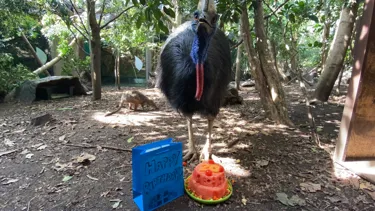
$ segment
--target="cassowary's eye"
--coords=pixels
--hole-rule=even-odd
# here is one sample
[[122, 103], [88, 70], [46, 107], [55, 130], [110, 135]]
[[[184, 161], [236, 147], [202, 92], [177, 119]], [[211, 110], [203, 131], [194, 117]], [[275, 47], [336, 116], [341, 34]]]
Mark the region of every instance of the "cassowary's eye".
[[217, 15], [213, 17], [211, 22], [212, 24], [216, 24], [218, 20], [218, 15]]
[[194, 13], [194, 19], [198, 19], [199, 17], [199, 12], [197, 11], [195, 12]]

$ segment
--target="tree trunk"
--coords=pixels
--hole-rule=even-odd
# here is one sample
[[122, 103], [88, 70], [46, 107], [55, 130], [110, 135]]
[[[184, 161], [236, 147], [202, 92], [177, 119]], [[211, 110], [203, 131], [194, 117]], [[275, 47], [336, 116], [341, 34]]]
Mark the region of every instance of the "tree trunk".
[[278, 72], [280, 80], [281, 78], [283, 82], [287, 81], [287, 77], [285, 73], [279, 68], [277, 60], [276, 45], [274, 41], [268, 40], [269, 51], [271, 52], [272, 58], [273, 59], [276, 70]]
[[293, 74], [299, 74], [297, 73], [298, 69], [298, 58], [297, 41], [295, 37], [294, 38], [294, 34], [292, 31], [291, 38], [291, 50], [288, 52], [292, 52], [290, 53], [290, 57], [291, 71]]
[[[242, 49], [242, 45], [241, 43], [238, 47], [237, 51], [236, 62], [236, 68], [235, 79], [236, 89], [239, 90], [240, 90], [241, 73], [241, 65]], [[243, 33], [242, 30], [243, 28], [241, 22], [240, 23], [239, 37], [241, 37]]]
[[119, 91], [121, 89], [120, 84], [120, 52], [118, 49], [116, 54], [115, 61], [115, 71], [114, 69], [115, 75], [115, 85]]
[[175, 29], [180, 25], [181, 25], [182, 21], [182, 16], [180, 8], [180, 0], [173, 0], [174, 7], [175, 11], [175, 23], [173, 27], [173, 31]]
[[329, 20], [330, 12], [330, 0], [325, 0], [324, 5], [325, 3], [325, 18], [323, 31], [322, 40], [321, 58], [321, 61], [322, 69], [324, 69], [326, 61], [327, 55], [327, 42], [329, 37], [330, 27], [330, 18]]
[[[278, 80], [278, 74], [275, 69], [274, 64], [268, 50], [267, 43], [267, 38], [264, 32], [263, 8], [261, 2], [253, 2], [256, 7], [256, 15], [255, 19], [257, 36], [258, 40], [257, 46], [261, 59], [258, 59], [256, 51], [252, 45], [253, 41], [250, 32], [249, 18], [245, 1], [245, 3], [242, 9], [242, 16], [241, 16], [243, 31], [243, 35], [244, 45], [249, 58], [248, 59], [252, 74], [254, 76], [256, 89], [259, 91], [260, 99], [268, 117], [281, 124], [293, 125], [288, 116], [285, 104], [283, 91], [281, 85]], [[265, 41], [263, 43], [259, 40]]]
[[245, 2], [243, 7], [242, 8], [241, 22], [242, 30], [243, 34], [242, 35], [244, 43], [244, 46], [248, 57], [248, 61], [252, 77], [253, 77], [255, 82], [255, 86], [259, 93], [261, 102], [263, 107], [267, 113], [267, 117], [269, 114], [269, 108], [268, 99], [271, 99], [267, 90], [267, 85], [265, 81], [263, 73], [261, 70], [261, 68], [259, 60], [257, 57], [255, 49], [253, 46], [253, 40], [251, 36], [249, 20], [248, 12], [247, 11], [246, 2]]
[[265, 33], [264, 22], [264, 18], [263, 4], [262, 0], [253, 0], [254, 11], [255, 17], [254, 15], [255, 28], [257, 39], [256, 45], [261, 66], [261, 70], [264, 74], [269, 91], [271, 95], [272, 105], [270, 105], [270, 114], [272, 119], [278, 123], [288, 125], [294, 125], [289, 118], [286, 105], [284, 91], [282, 86], [280, 82], [279, 75], [276, 69], [275, 64], [272, 58], [271, 52], [269, 50], [267, 41], [268, 39]]
[[236, 70], [235, 77], [236, 89], [239, 90], [240, 90], [241, 73], [241, 63], [242, 49], [242, 45], [243, 44], [239, 45], [237, 50], [236, 65]]
[[345, 65], [343, 65], [342, 70], [340, 72], [338, 83], [337, 87], [336, 92], [339, 96], [340, 93], [340, 88], [342, 80], [343, 74], [345, 70]]
[[321, 76], [320, 76], [318, 84], [314, 94], [315, 99], [323, 102], [327, 101], [329, 97], [334, 86], [336, 80], [342, 68], [344, 60], [352, 35], [353, 28], [356, 16], [357, 16], [358, 5], [355, 0], [351, 0], [348, 5], [344, 6], [341, 12], [339, 25], [335, 33], [335, 36], [328, 54], [325, 67]]
[[95, 9], [95, 1], [93, 0], [87, 0], [88, 19], [91, 30], [91, 35], [92, 37], [90, 43], [89, 41], [90, 47], [91, 68], [92, 74], [92, 86], [93, 94], [92, 98], [93, 100], [97, 100], [101, 99], [101, 44], [100, 31], [100, 27], [97, 22], [96, 18]]
[[148, 47], [146, 47], [146, 53], [145, 51], [146, 57], [146, 81], [148, 85], [149, 80], [149, 76], [152, 70], [152, 53], [150, 48]]

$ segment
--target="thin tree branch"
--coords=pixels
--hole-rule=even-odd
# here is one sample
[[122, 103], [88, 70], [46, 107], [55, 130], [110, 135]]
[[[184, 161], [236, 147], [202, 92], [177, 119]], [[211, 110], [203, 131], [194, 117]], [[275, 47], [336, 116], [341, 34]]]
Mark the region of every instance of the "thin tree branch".
[[133, 6], [135, 5], [131, 6], [127, 8], [121, 12], [117, 15], [102, 26], [100, 27], [99, 25], [100, 29], [102, 29], [106, 27], [112, 22], [116, 20], [118, 18], [124, 13], [130, 9], [136, 6]]
[[94, 145], [84, 144], [85, 145], [77, 144], [64, 144], [62, 145], [68, 146], [82, 148], [96, 148], [100, 147], [100, 148], [113, 150], [118, 151], [128, 152], [132, 152], [132, 149], [127, 149], [121, 148], [110, 146], [103, 145], [103, 146], [98, 145]]
[[241, 45], [243, 43], [243, 39], [240, 40], [240, 41], [232, 46], [231, 49], [234, 49]]
[[72, 1], [73, 0], [69, 0], [70, 4], [71, 3], [74, 10], [78, 16], [84, 28], [84, 29], [89, 36], [90, 34], [85, 26], [85, 25], [79, 13], [78, 12], [78, 11], [75, 5]]
[[316, 131], [317, 131], [315, 120], [313, 114], [312, 107], [311, 109], [310, 101], [308, 97], [308, 93], [304, 83], [303, 82], [302, 72], [299, 68], [297, 71], [297, 76], [299, 80], [300, 84], [300, 87], [302, 92], [305, 97], [307, 111], [307, 115], [309, 120], [311, 136], [315, 143], [320, 147], [321, 147], [320, 139], [319, 136]]
[[105, 6], [106, 0], [103, 0], [103, 6], [102, 4], [101, 12], [98, 24], [100, 27], [101, 23], [103, 17]]
[[264, 19], [266, 19], [272, 16], [273, 14], [274, 16], [276, 12], [287, 3], [291, 0], [286, 0], [285, 2], [280, 5], [270, 14], [264, 17]]
[[[266, 1], [263, 1], [266, 6], [272, 11], [270, 16], [269, 17], [271, 17], [273, 15], [275, 15], [276, 19], [277, 17], [277, 15], [275, 13], [275, 12], [271, 7]], [[264, 16], [264, 19], [268, 19], [267, 15], [265, 18]]]
[[[73, 22], [72, 25], [86, 40], [90, 41], [90, 39], [76, 26]], [[66, 22], [67, 27], [70, 28], [68, 24]]]
[[6, 155], [19, 151], [21, 149], [14, 149], [16, 150], [12, 150], [1, 152], [0, 153], [0, 157]]
[[177, 25], [175, 20], [174, 20], [162, 10], [161, 11], [161, 12], [168, 21], [172, 24], [173, 24], [174, 27]]
[[[78, 39], [76, 35], [71, 29], [69, 26], [68, 29], [73, 35], [74, 39], [78, 41]], [[81, 47], [81, 45], [78, 45], [81, 50], [87, 54], [89, 54], [89, 52], [86, 52], [84, 48]], [[86, 40], [89, 41], [91, 40]]]

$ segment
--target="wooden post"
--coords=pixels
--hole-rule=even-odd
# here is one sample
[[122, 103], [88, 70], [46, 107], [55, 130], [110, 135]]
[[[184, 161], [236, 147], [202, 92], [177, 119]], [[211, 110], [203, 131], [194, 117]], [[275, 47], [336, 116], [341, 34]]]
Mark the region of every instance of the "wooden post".
[[151, 51], [149, 47], [146, 47], [146, 86], [147, 86], [149, 79], [149, 74], [152, 70], [152, 55]]
[[[354, 53], [354, 60], [352, 77], [350, 82], [344, 110], [338, 139], [336, 145], [334, 160], [370, 180], [375, 182], [375, 92], [375, 38], [375, 5], [373, 0], [365, 0], [364, 12], [358, 29]], [[348, 162], [350, 161], [358, 161], [356, 162]]]

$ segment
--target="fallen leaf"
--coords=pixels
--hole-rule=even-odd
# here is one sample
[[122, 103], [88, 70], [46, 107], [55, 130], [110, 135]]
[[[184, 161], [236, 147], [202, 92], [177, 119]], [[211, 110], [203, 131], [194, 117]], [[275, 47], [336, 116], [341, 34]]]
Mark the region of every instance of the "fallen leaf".
[[317, 191], [320, 191], [321, 189], [321, 184], [316, 184], [309, 182], [305, 183], [301, 183], [300, 186], [303, 191], [307, 191], [313, 193]]
[[350, 183], [354, 188], [359, 189], [360, 187], [360, 182], [359, 178], [355, 177], [350, 177], [349, 180]]
[[26, 149], [24, 150], [19, 154], [25, 155], [23, 154], [28, 154], [30, 151], [28, 149]]
[[56, 110], [60, 111], [73, 110], [73, 108], [71, 107], [65, 107], [63, 108], [59, 108]]
[[130, 143], [133, 141], [134, 137], [131, 137], [127, 139], [127, 142]]
[[7, 146], [11, 147], [15, 145], [16, 144], [12, 141], [10, 141], [10, 139], [5, 138], [4, 140], [4, 144]]
[[24, 157], [27, 159], [31, 159], [33, 155], [34, 156], [35, 155], [31, 153], [28, 154]]
[[88, 161], [90, 162], [95, 160], [96, 158], [96, 156], [86, 153], [84, 153], [79, 156], [75, 158], [76, 162], [81, 163], [87, 162]]
[[98, 181], [100, 179], [90, 176], [91, 175], [87, 175], [88, 178], [93, 180]]
[[244, 206], [246, 206], [247, 200], [246, 198], [242, 198], [242, 200], [241, 201]]
[[367, 190], [363, 190], [372, 198], [375, 202], [375, 192]]
[[305, 206], [306, 205], [306, 201], [303, 199], [301, 199], [298, 195], [294, 195], [290, 198], [289, 203], [292, 207], [293, 206], [297, 205], [301, 206]]
[[254, 135], [258, 134], [258, 131], [250, 131], [246, 134], [249, 135]]
[[13, 133], [23, 133], [26, 129], [25, 128], [23, 129], [14, 131]]
[[115, 202], [112, 206], [113, 209], [115, 209], [119, 207], [121, 202], [123, 201], [119, 199], [114, 199], [116, 200], [110, 200], [110, 202]]
[[100, 197], [107, 197], [110, 192], [111, 191], [108, 191], [101, 193]]
[[69, 167], [69, 164], [64, 164], [57, 162], [53, 168], [54, 169], [57, 171], [63, 171]]
[[6, 185], [14, 183], [20, 180], [18, 179], [9, 179], [1, 184]]
[[295, 195], [294, 195], [289, 199], [286, 193], [276, 193], [277, 198], [275, 198], [283, 204], [287, 206], [294, 206], [298, 205], [300, 206], [304, 206], [306, 205], [306, 201], [305, 200], [300, 198], [299, 196]]
[[286, 193], [276, 193], [277, 198], [275, 198], [283, 204], [288, 206], [289, 205], [288, 201], [289, 203], [288, 197]]
[[38, 146], [37, 150], [44, 150], [47, 146], [48, 145], [43, 145], [39, 147]]
[[317, 127], [316, 131], [318, 132], [322, 132], [323, 131], [323, 127]]
[[62, 181], [65, 182], [66, 182], [72, 179], [74, 177], [67, 175], [63, 177]]
[[336, 203], [341, 201], [341, 198], [337, 196], [333, 196], [331, 197], [325, 197], [332, 203]]
[[361, 180], [360, 185], [359, 184], [360, 189], [364, 190], [368, 190], [372, 192], [374, 192], [375, 190], [375, 185], [374, 185], [367, 181], [363, 180]]
[[269, 161], [267, 160], [259, 160], [261, 161], [256, 161], [256, 166], [259, 167], [264, 167], [268, 165], [269, 163]]
[[66, 136], [67, 135], [63, 135], [59, 137], [58, 140], [60, 141], [64, 141], [64, 140]]
[[261, 133], [267, 136], [271, 135], [267, 132], [263, 130], [262, 129]]
[[34, 148], [37, 148], [43, 145], [43, 143], [39, 143], [31, 146]]
[[241, 161], [242, 160], [238, 159], [237, 158], [236, 163], [240, 163]]

